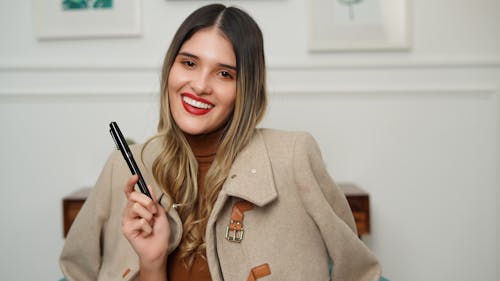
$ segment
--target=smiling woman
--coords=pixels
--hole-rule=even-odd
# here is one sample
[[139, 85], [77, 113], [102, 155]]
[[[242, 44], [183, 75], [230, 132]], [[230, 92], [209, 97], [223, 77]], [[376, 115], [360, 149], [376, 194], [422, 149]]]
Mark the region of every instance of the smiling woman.
[[[197, 280], [255, 280], [267, 276], [274, 280], [345, 280], [376, 281], [380, 275], [380, 267], [376, 258], [358, 237], [354, 220], [345, 196], [327, 173], [317, 143], [308, 133], [256, 128], [265, 113], [267, 101], [264, 49], [262, 33], [255, 21], [241, 9], [214, 4], [202, 7], [188, 16], [178, 29], [164, 59], [160, 100], [160, 115], [157, 134], [144, 144], [131, 147], [146, 181], [150, 183], [151, 198], [134, 190], [138, 177], [130, 177], [128, 169], [117, 152], [111, 155], [100, 177], [69, 231], [61, 257], [61, 268], [68, 280], [165, 280], [174, 281]], [[333, 273], [328, 267], [333, 262]]]
[[175, 122], [183, 132], [194, 135], [213, 132], [224, 125], [233, 111], [236, 97], [236, 61], [231, 42], [215, 28], [201, 30], [183, 44], [168, 76], [168, 90], [170, 109]]

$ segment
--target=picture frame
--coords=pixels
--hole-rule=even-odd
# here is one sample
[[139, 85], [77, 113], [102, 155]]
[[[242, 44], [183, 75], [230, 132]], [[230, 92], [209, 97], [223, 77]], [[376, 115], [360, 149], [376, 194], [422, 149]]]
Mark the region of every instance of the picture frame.
[[389, 50], [407, 50], [411, 48], [411, 0], [310, 0], [310, 26], [309, 51], [314, 52], [337, 51], [366, 51]]
[[83, 0], [79, 1], [71, 0], [31, 0], [32, 10], [33, 27], [36, 38], [40, 40], [49, 39], [91, 38], [98, 37], [121, 37], [140, 36], [142, 32], [141, 10], [142, 0], [128, 0], [124, 1], [112, 0]]

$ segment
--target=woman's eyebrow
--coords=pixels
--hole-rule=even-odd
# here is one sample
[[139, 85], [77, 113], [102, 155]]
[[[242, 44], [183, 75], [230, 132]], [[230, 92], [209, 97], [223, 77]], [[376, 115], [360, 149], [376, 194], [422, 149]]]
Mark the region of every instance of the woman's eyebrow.
[[178, 55], [186, 56], [189, 57], [197, 59], [199, 59], [199, 57], [193, 54], [185, 52], [179, 52]]
[[219, 66], [226, 68], [233, 69], [231, 70], [237, 71], [237, 68], [234, 66], [226, 64], [219, 64]]
[[[198, 60], [201, 59], [197, 56], [193, 54], [186, 52], [179, 52], [178, 55], [193, 58]], [[219, 63], [218, 65], [222, 67], [231, 69], [235, 71], [237, 71], [237, 68], [234, 66], [227, 64]]]

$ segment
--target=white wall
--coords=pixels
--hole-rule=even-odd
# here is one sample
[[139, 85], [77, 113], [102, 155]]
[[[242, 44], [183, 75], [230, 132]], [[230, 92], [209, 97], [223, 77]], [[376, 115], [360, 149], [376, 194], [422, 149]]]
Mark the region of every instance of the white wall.
[[[372, 234], [363, 239], [382, 261], [385, 276], [392, 280], [498, 280], [499, 233], [500, 113], [500, 2], [496, 0], [467, 1], [463, 0], [413, 1], [413, 47], [409, 52], [307, 53], [307, 0], [277, 0], [272, 1], [233, 1], [254, 15], [264, 31], [269, 72], [270, 108], [263, 125], [287, 129], [310, 131], [319, 142], [329, 169], [336, 180], [354, 182], [371, 193]], [[143, 3], [143, 37], [136, 38], [36, 41], [31, 28], [30, 1], [0, 1], [0, 174], [3, 184], [0, 208], [0, 280], [56, 280], [61, 276], [57, 261], [63, 244], [61, 198], [82, 186], [92, 185], [113, 145], [107, 130], [108, 121], [117, 120], [125, 132], [138, 141], [144, 140], [155, 131], [156, 119], [156, 100], [160, 63], [166, 47], [180, 21], [192, 10], [209, 1], [180, 1], [150, 0]]]

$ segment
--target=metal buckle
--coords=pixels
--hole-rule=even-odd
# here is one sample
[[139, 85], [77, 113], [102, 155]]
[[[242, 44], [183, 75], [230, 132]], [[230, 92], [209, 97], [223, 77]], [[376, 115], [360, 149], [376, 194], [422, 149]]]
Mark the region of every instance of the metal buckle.
[[[241, 222], [237, 221], [232, 221], [231, 219], [230, 226], [229, 224], [226, 228], [226, 232], [225, 236], [228, 241], [239, 243], [243, 240], [244, 230], [241, 224]], [[231, 227], [235, 224], [241, 227]]]

